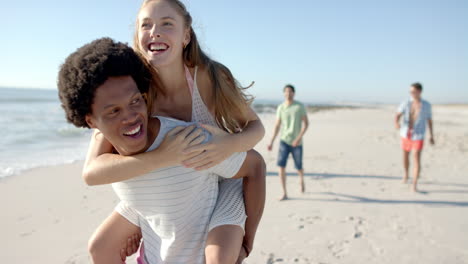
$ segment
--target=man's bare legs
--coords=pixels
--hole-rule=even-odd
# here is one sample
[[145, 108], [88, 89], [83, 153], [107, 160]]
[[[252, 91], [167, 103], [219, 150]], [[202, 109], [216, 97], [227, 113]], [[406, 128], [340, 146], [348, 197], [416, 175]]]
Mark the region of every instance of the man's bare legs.
[[305, 191], [304, 174], [304, 170], [302, 169], [297, 171], [299, 172], [298, 173], [300, 181], [300, 187], [301, 193], [304, 193]]
[[403, 150], [403, 158], [404, 170], [404, 174], [403, 183], [407, 183], [408, 178], [409, 174], [410, 159], [409, 158], [410, 152]]
[[415, 192], [417, 192], [417, 184], [420, 174], [421, 168], [420, 164], [421, 158], [421, 151], [415, 150], [413, 153], [415, 164], [413, 170], [413, 183], [412, 190]]
[[[288, 199], [287, 193], [286, 180], [286, 169], [283, 167], [279, 167], [279, 174], [283, 192], [283, 194], [279, 199], [280, 201]], [[305, 191], [304, 172], [304, 171], [302, 168], [301, 170], [297, 170], [299, 177], [300, 185], [300, 189], [303, 194]]]
[[286, 200], [288, 197], [287, 198], [286, 181], [286, 172], [285, 167], [279, 167], [279, 174], [282, 187], [283, 193], [279, 200], [282, 201], [282, 200]]

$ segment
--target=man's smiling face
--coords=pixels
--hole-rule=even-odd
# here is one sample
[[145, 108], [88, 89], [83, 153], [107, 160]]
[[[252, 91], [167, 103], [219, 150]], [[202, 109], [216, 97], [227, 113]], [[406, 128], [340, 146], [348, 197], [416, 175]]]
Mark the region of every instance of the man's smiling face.
[[121, 155], [130, 155], [142, 152], [144, 151], [148, 141], [148, 115], [145, 101], [136, 84], [131, 76], [121, 76], [119, 77], [110, 77], [100, 86], [96, 90], [93, 101], [92, 108], [92, 113], [86, 116], [86, 121], [90, 127], [99, 129], [107, 139]]

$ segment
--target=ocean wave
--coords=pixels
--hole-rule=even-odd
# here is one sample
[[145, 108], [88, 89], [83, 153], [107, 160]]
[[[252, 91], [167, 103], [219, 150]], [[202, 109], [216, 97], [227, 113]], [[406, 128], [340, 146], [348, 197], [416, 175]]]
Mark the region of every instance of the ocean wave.
[[69, 159], [57, 160], [53, 162], [39, 163], [24, 164], [16, 166], [4, 167], [0, 166], [0, 179], [4, 178], [18, 175], [32, 169], [55, 166], [70, 164], [83, 160], [83, 158], [79, 159]]
[[253, 108], [255, 112], [260, 114], [265, 113], [276, 113], [276, 111], [277, 105], [269, 104], [255, 104], [254, 103]]
[[68, 126], [70, 127], [64, 127], [60, 128], [57, 130], [57, 134], [63, 137], [73, 137], [86, 135], [90, 133], [90, 129], [71, 127], [73, 126]]
[[0, 98], [0, 103], [5, 104], [9, 104], [28, 103], [49, 103], [54, 102], [52, 103], [59, 102], [59, 100], [58, 99], [46, 98], [35, 98], [33, 97], [29, 98], [19, 97], [17, 98]]
[[0, 178], [2, 178], [15, 175], [15, 174], [19, 173], [18, 167], [17, 169], [11, 167], [7, 167], [5, 168], [0, 168]]

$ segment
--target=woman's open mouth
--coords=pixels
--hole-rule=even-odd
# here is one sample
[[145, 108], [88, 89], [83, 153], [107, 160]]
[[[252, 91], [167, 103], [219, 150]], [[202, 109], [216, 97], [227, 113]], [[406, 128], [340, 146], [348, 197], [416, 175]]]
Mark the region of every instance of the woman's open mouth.
[[165, 52], [169, 49], [169, 45], [166, 44], [161, 42], [156, 42], [158, 43], [151, 43], [148, 45], [148, 49], [152, 54], [157, 55], [161, 54]]

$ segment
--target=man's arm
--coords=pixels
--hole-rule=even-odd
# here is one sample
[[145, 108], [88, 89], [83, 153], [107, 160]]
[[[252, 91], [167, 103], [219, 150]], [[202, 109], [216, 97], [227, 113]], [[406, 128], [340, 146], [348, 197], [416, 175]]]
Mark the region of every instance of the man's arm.
[[301, 119], [303, 123], [303, 125], [300, 132], [298, 136], [293, 142], [292, 146], [294, 147], [298, 146], [301, 141], [303, 137], [303, 136], [308, 128], [309, 124], [308, 119], [308, 117], [307, 114], [303, 115]]
[[278, 135], [281, 124], [281, 119], [279, 118], [277, 118], [275, 124], [273, 136], [269, 144], [268, 145], [268, 150], [271, 151], [272, 149], [272, 147], [273, 143], [277, 136]]
[[432, 119], [428, 119], [428, 123], [430, 138], [430, 144], [434, 145], [435, 143], [433, 131], [433, 123]]
[[400, 119], [402, 115], [401, 111], [400, 113], [399, 111], [395, 116], [394, 123], [395, 121], [395, 127], [396, 129], [400, 129]]

